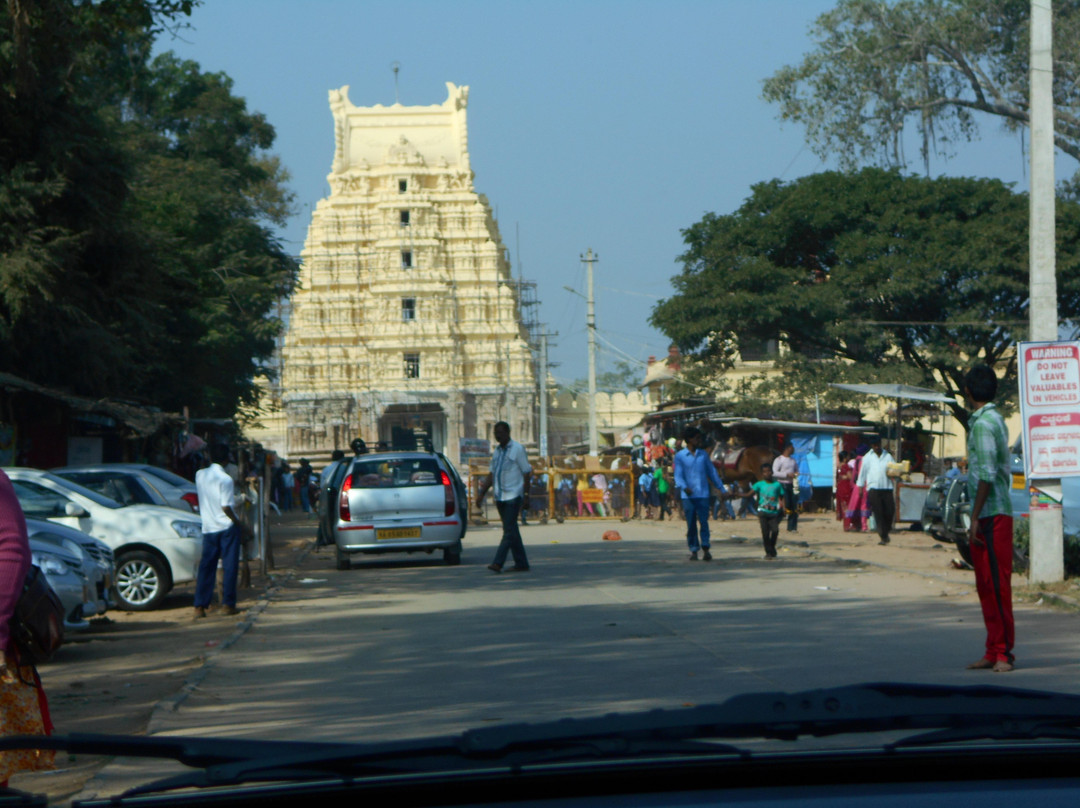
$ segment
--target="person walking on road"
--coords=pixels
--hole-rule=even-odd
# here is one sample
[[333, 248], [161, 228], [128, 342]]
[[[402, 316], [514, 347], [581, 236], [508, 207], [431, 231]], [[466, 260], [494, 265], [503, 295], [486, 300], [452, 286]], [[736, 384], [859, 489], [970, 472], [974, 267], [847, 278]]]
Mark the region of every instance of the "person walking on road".
[[853, 532], [866, 532], [870, 513], [866, 499], [866, 491], [855, 484], [860, 474], [865, 455], [869, 452], [869, 447], [861, 443], [857, 448], [852, 459], [848, 461], [851, 472], [852, 489], [845, 514], [844, 528]]
[[968, 496], [972, 503], [969, 539], [977, 589], [987, 633], [985, 655], [967, 668], [1008, 672], [1014, 670], [1014, 624], [1011, 593], [1011, 579], [1013, 555], [1013, 521], [1010, 494], [1012, 478], [1007, 428], [1001, 415], [992, 402], [997, 392], [997, 377], [989, 366], [980, 363], [970, 370], [964, 379], [964, 393], [973, 411], [968, 422]]
[[888, 465], [895, 462], [893, 457], [888, 451], [883, 449], [880, 436], [874, 436], [870, 441], [870, 450], [864, 457], [855, 486], [861, 489], [865, 487], [868, 505], [875, 522], [880, 545], [886, 545], [890, 543], [889, 533], [895, 517], [894, 485], [888, 474]]
[[[53, 727], [45, 693], [35, 667], [22, 662], [12, 640], [10, 623], [23, 590], [24, 583], [31, 564], [31, 554], [25, 518], [12, 483], [4, 472], [0, 470], [0, 652], [4, 656], [0, 662], [0, 736], [31, 735], [51, 735]], [[21, 771], [53, 769], [54, 751], [27, 748], [0, 751], [0, 785], [6, 787], [10, 776]]]
[[234, 511], [234, 484], [222, 466], [228, 459], [228, 446], [215, 443], [211, 448], [211, 465], [197, 472], [195, 482], [199, 499], [203, 538], [202, 553], [197, 572], [194, 612], [194, 618], [205, 618], [214, 592], [219, 559], [223, 568], [222, 595], [223, 614], [237, 615], [237, 579], [242, 535], [251, 535], [251, 529], [242, 523]]
[[653, 499], [658, 510], [658, 521], [663, 521], [665, 512], [666, 512], [669, 518], [673, 518], [670, 502], [669, 495], [670, 484], [664, 470], [667, 461], [662, 458], [656, 462], [658, 463], [654, 472], [654, 478], [655, 482]]
[[313, 470], [307, 458], [301, 458], [299, 468], [295, 473], [295, 479], [298, 491], [300, 505], [304, 513], [311, 513], [310, 490]]
[[776, 547], [780, 522], [784, 509], [784, 489], [782, 484], [775, 480], [771, 463], [766, 462], [761, 465], [762, 479], [752, 484], [749, 491], [737, 493], [733, 496], [746, 497], [756, 496], [758, 514], [766, 560], [774, 560], [778, 557]]
[[798, 475], [798, 463], [793, 459], [794, 449], [793, 443], [788, 442], [784, 446], [780, 455], [775, 458], [772, 464], [773, 476], [783, 487], [785, 508], [788, 514], [786, 532], [797, 532], [798, 514], [797, 497], [795, 491], [795, 485]]
[[492, 563], [487, 567], [494, 572], [502, 572], [508, 553], [513, 555], [514, 562], [513, 571], [524, 572], [530, 568], [518, 525], [518, 517], [523, 507], [528, 507], [530, 477], [532, 470], [523, 445], [510, 439], [510, 427], [506, 422], [500, 421], [494, 425], [494, 434], [497, 444], [493, 452], [490, 472], [481, 484], [475, 505], [480, 508], [488, 490], [494, 486], [496, 506], [502, 523], [503, 535]]
[[688, 426], [682, 434], [685, 447], [675, 455], [674, 470], [675, 485], [679, 489], [687, 526], [687, 541], [690, 552], [689, 560], [696, 561], [700, 550], [704, 561], [712, 561], [709, 525], [710, 484], [721, 491], [725, 490], [723, 484], [707, 452], [700, 448], [702, 433], [696, 427]]
[[838, 459], [838, 465], [835, 472], [835, 492], [836, 520], [842, 522], [845, 532], [850, 531], [851, 527], [850, 521], [846, 515], [847, 508], [854, 486], [854, 479], [849, 461], [850, 457], [848, 451], [840, 451]]

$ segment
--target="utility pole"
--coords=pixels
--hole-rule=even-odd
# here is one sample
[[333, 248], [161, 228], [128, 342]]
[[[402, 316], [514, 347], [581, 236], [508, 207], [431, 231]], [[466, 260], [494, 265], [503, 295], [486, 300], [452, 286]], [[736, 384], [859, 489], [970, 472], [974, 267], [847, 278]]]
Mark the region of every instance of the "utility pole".
[[[1037, 342], [1058, 340], [1058, 315], [1055, 264], [1055, 212], [1053, 70], [1051, 0], [1030, 0], [1030, 127], [1031, 131], [1029, 217], [1029, 251], [1030, 273], [1029, 340]], [[1038, 480], [1036, 486], [1057, 501], [1057, 508], [1031, 508], [1029, 580], [1033, 583], [1048, 583], [1064, 581], [1063, 534], [1060, 479]]]
[[545, 331], [540, 336], [539, 401], [539, 453], [541, 458], [546, 458], [549, 454], [548, 417], [547, 384], [548, 360], [548, 339], [550, 335]]
[[588, 436], [589, 446], [589, 455], [598, 456], [597, 418], [596, 405], [596, 334], [593, 265], [598, 259], [589, 247], [585, 256], [580, 257], [587, 267], [587, 297], [588, 374], [589, 404]]

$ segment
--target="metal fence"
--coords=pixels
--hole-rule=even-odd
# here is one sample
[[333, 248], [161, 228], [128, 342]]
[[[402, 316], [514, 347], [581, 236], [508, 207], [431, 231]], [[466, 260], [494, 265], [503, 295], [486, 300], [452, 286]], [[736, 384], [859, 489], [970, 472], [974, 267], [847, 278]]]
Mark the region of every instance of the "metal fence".
[[[592, 469], [549, 467], [534, 459], [530, 485], [529, 507], [524, 513], [525, 518], [543, 523], [551, 519], [561, 522], [567, 519], [612, 519], [627, 520], [633, 515], [635, 502], [635, 483], [632, 469]], [[492, 500], [489, 496], [480, 510], [474, 504], [481, 483], [487, 476], [489, 470], [487, 461], [473, 460], [469, 463], [470, 520], [475, 525], [499, 520]]]

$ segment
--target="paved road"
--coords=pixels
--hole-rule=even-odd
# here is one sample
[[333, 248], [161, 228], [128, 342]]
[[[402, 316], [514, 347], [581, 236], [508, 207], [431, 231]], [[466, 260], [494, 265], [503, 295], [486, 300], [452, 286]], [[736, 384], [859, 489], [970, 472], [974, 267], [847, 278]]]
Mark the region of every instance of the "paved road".
[[[811, 524], [802, 529], [808, 547], [788, 544], [775, 564], [762, 560], [759, 542], [734, 540], [722, 525], [717, 531], [713, 562], [687, 563], [680, 525], [617, 524], [624, 541], [601, 542], [602, 526], [579, 522], [524, 529], [533, 572], [495, 575], [486, 569], [499, 535], [494, 528], [470, 530], [461, 567], [444, 567], [439, 557], [387, 556], [336, 572], [330, 551], [312, 552], [237, 642], [213, 657], [204, 677], [176, 709], [158, 709], [150, 733], [340, 740], [377, 740], [453, 732], [486, 724], [716, 702], [743, 691], [807, 688], [883, 680], [955, 684], [998, 684], [1080, 692], [1077, 615], [1018, 604], [1019, 668], [1010, 675], [966, 671], [964, 664], [982, 655], [983, 625], [968, 573], [922, 575], [822, 557]], [[124, 762], [105, 771], [89, 791], [109, 793]], [[919, 536], [907, 552], [930, 552], [931, 543]], [[942, 571], [948, 556], [936, 551]]]

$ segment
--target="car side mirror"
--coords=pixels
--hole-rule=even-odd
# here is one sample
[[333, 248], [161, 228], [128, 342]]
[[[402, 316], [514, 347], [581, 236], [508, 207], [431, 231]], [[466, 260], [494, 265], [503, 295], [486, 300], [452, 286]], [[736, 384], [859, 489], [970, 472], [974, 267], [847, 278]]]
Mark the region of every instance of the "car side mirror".
[[64, 510], [66, 516], [81, 518], [89, 515], [87, 511], [81, 506], [76, 503], [70, 501], [66, 503]]

